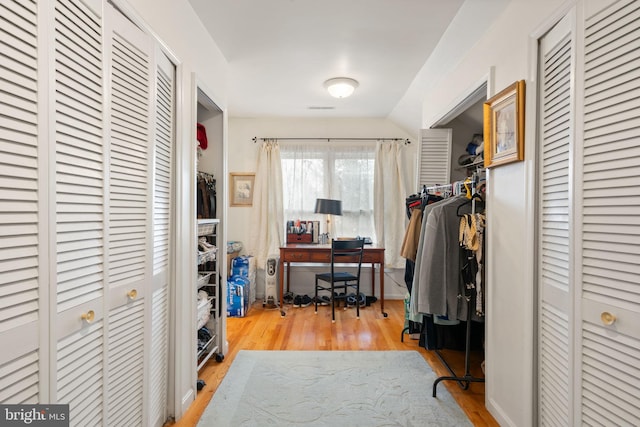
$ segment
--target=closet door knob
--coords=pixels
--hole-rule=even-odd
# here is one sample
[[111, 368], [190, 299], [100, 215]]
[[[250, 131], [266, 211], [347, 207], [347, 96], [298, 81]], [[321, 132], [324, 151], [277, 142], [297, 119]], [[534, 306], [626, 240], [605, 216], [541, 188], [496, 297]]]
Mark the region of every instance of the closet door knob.
[[127, 297], [132, 300], [134, 300], [137, 296], [137, 291], [136, 289], [132, 289], [127, 293]]
[[89, 310], [88, 312], [82, 314], [81, 317], [84, 320], [88, 323], [92, 323], [95, 317], [95, 314], [93, 310]]
[[600, 317], [603, 324], [609, 326], [614, 324], [616, 320], [616, 316], [608, 312], [602, 312]]

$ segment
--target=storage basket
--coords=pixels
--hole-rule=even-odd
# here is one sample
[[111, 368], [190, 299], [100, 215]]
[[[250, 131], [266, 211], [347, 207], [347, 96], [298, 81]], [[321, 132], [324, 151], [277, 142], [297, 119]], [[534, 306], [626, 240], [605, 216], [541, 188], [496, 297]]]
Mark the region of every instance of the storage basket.
[[218, 219], [212, 219], [208, 220], [206, 219], [202, 219], [198, 221], [197, 232], [198, 236], [211, 235], [216, 234], [216, 227], [218, 223]]
[[210, 250], [205, 252], [199, 252], [198, 255], [198, 263], [199, 265], [204, 263], [207, 262], [215, 261], [216, 260], [217, 248], [214, 248]]
[[214, 273], [208, 273], [204, 274], [198, 274], [197, 285], [198, 290], [199, 288], [208, 284], [211, 276]]

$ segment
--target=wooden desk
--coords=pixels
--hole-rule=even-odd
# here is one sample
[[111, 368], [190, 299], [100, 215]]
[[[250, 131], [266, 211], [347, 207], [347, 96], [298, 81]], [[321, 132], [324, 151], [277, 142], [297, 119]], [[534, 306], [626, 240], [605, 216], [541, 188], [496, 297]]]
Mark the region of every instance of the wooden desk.
[[[285, 315], [283, 302], [284, 290], [284, 269], [286, 264], [287, 270], [287, 287], [289, 290], [290, 284], [290, 263], [306, 263], [331, 264], [331, 245], [309, 244], [289, 244], [280, 248], [279, 277], [280, 300], [281, 316]], [[372, 291], [375, 295], [375, 265], [379, 264], [380, 302], [382, 315], [387, 318], [387, 314], [384, 310], [384, 248], [376, 247], [369, 245], [365, 245], [362, 260], [363, 264], [371, 264], [371, 271]]]

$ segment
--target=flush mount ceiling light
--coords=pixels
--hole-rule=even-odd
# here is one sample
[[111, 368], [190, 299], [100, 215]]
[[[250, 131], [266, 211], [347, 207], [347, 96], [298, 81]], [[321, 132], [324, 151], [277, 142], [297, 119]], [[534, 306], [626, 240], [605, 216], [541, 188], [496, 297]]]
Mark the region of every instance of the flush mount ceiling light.
[[349, 78], [344, 78], [333, 78], [325, 81], [324, 86], [328, 91], [330, 95], [336, 98], [345, 98], [351, 95], [355, 89], [359, 84], [356, 80]]

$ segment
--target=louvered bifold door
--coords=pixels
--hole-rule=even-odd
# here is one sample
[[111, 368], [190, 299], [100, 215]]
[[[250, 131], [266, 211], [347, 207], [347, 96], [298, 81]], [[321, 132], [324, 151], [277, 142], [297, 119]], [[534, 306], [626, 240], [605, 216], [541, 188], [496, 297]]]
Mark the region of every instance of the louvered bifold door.
[[540, 122], [538, 156], [538, 213], [537, 236], [539, 304], [539, 363], [538, 367], [539, 389], [539, 426], [564, 426], [575, 425], [572, 421], [571, 395], [572, 381], [571, 369], [572, 353], [572, 284], [570, 256], [572, 249], [570, 238], [571, 217], [571, 149], [574, 125], [572, 116], [573, 104], [571, 79], [573, 62], [572, 25], [574, 18], [568, 15], [540, 40], [539, 75]]
[[55, 249], [50, 258], [57, 282], [55, 311], [56, 345], [55, 362], [52, 367], [56, 397], [52, 401], [70, 405], [70, 415], [74, 425], [98, 425], [102, 422], [104, 340], [104, 314], [103, 310], [105, 249], [104, 184], [105, 175], [103, 133], [103, 57], [101, 7], [98, 1], [86, 2], [66, 0], [59, 0], [54, 3], [54, 52], [55, 81], [52, 93], [54, 98], [55, 170], [51, 196], [55, 200]]
[[37, 46], [37, 7], [34, 1], [16, 1], [0, 2], [0, 344], [0, 404], [39, 403], [41, 395], [40, 382], [42, 374], [39, 367], [40, 358], [38, 329], [41, 325], [41, 287], [46, 286], [47, 271], [41, 272], [38, 267], [46, 261], [46, 241], [41, 240], [41, 224], [47, 221], [47, 208], [40, 209], [38, 202], [38, 189], [43, 180], [39, 179], [39, 172], [42, 161], [39, 148], [38, 116], [40, 108], [38, 104], [38, 60], [40, 51]]
[[152, 39], [110, 5], [106, 5], [108, 50], [107, 65], [110, 77], [109, 130], [108, 241], [108, 315], [109, 326], [107, 336], [107, 426], [130, 426], [143, 425], [144, 378], [146, 354], [144, 345], [145, 333], [145, 309], [151, 286], [152, 257], [151, 196], [150, 178], [152, 145], [151, 132], [152, 127], [151, 100], [154, 80], [151, 65], [154, 50]]
[[149, 327], [151, 331], [150, 398], [149, 425], [156, 427], [162, 426], [167, 419], [168, 414], [169, 350], [169, 268], [172, 208], [172, 169], [175, 134], [175, 66], [157, 47], [156, 51], [155, 102], [154, 162], [153, 171], [153, 263], [151, 323]]
[[450, 183], [452, 139], [452, 129], [421, 129], [421, 140], [418, 167], [418, 187], [427, 186], [442, 185]]
[[582, 418], [576, 425], [640, 426], [640, 50], [640, 1], [615, 1], [611, 6], [590, 15], [588, 9], [584, 30], [584, 136], [579, 158], [579, 170], [582, 174], [580, 192], [582, 254], [579, 267], [581, 287], [581, 357], [577, 359], [581, 378], [579, 412]]

